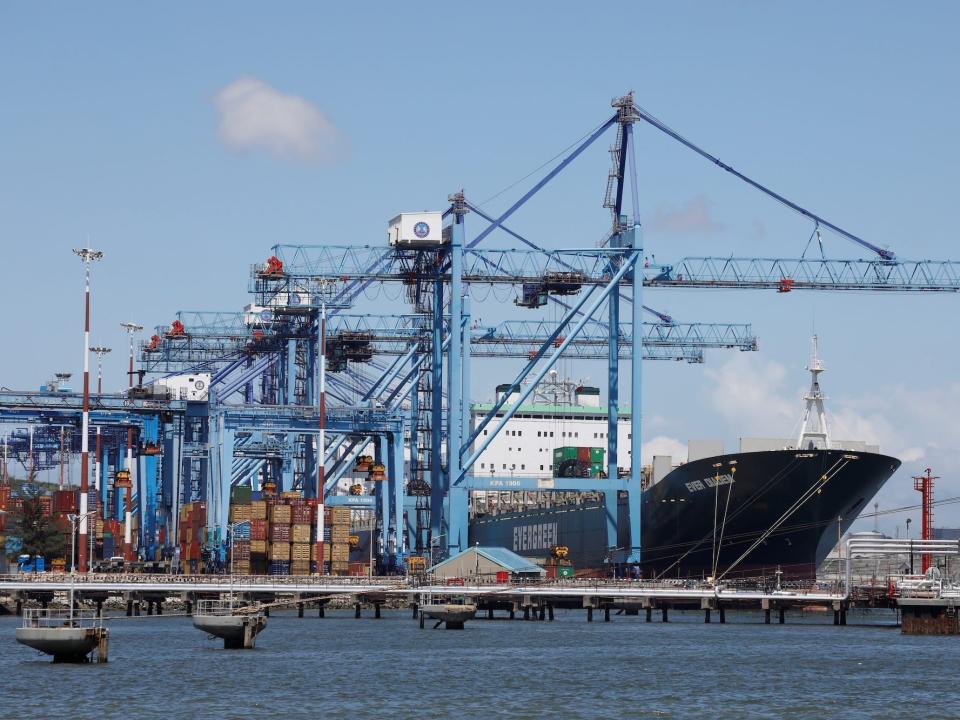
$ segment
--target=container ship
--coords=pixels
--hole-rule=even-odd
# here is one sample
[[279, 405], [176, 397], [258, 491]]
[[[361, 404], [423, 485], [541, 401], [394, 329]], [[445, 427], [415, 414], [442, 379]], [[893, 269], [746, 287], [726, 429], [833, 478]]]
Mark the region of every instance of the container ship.
[[[638, 569], [644, 578], [690, 578], [756, 576], [781, 571], [786, 578], [809, 578], [864, 508], [900, 465], [899, 459], [879, 453], [879, 448], [862, 442], [831, 439], [818, 376], [823, 372], [814, 336], [810, 365], [811, 383], [798, 435], [790, 439], [740, 438], [740, 453], [724, 454], [721, 441], [690, 441], [687, 461], [674, 467], [671, 456], [655, 456], [642, 473], [641, 563]], [[630, 547], [626, 497], [619, 498], [617, 547], [608, 547], [605, 506], [602, 493], [475, 493], [471, 504], [470, 544], [507, 547], [522, 555], [550, 565], [559, 553], [582, 575], [610, 574], [621, 549]], [[607, 417], [597, 389], [553, 378], [534, 390], [534, 403], [521, 407], [479, 459], [475, 472], [531, 474], [564, 472], [553, 461], [555, 454], [569, 472], [575, 449], [606, 444]], [[618, 427], [619, 447], [629, 447], [629, 411], [624, 411]], [[584, 454], [583, 473], [600, 472], [595, 455]], [[473, 414], [478, 420], [490, 406], [474, 404]]]

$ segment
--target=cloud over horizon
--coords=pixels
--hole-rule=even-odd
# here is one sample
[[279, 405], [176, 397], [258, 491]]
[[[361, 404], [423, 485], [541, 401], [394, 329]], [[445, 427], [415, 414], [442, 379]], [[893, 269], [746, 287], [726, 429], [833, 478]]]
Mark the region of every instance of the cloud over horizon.
[[214, 102], [221, 118], [216, 134], [228, 147], [236, 151], [243, 151], [261, 149], [280, 159], [317, 163], [329, 162], [335, 159], [342, 148], [342, 135], [319, 107], [302, 97], [281, 92], [260, 79], [250, 76], [244, 76], [227, 85], [217, 92]]
[[648, 230], [655, 233], [672, 234], [715, 234], [723, 230], [725, 226], [711, 217], [709, 204], [705, 195], [701, 194], [690, 199], [679, 208], [665, 205], [658, 206], [647, 226]]

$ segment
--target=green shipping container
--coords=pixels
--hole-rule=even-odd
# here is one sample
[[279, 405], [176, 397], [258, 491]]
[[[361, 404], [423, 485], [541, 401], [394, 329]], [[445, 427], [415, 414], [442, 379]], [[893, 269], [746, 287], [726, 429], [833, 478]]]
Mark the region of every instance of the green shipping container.
[[249, 504], [251, 501], [251, 488], [248, 486], [235, 486], [231, 488], [231, 504]]
[[556, 566], [556, 578], [572, 578], [574, 574], [574, 568], [571, 566]]
[[595, 448], [590, 448], [590, 457], [592, 463], [604, 463], [605, 452], [604, 448]]
[[553, 452], [554, 465], [555, 465], [566, 460], [577, 460], [577, 448], [570, 446], [561, 447], [555, 448]]
[[596, 478], [600, 477], [604, 471], [604, 467], [602, 463], [592, 463], [590, 467], [590, 477]]

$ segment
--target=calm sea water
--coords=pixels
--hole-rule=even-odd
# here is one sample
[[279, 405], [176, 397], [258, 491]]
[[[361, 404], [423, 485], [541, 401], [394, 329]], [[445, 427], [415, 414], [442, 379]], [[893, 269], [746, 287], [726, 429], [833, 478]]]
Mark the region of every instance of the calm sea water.
[[[758, 614], [729, 614], [727, 624], [704, 625], [700, 613], [672, 613], [669, 624], [643, 623], [644, 617], [614, 616], [611, 622], [586, 623], [584, 612], [558, 611], [556, 622], [472, 621], [463, 631], [421, 630], [407, 611], [384, 611], [383, 619], [354, 619], [351, 612], [329, 611], [323, 620], [313, 612], [303, 619], [274, 612], [254, 651], [225, 651], [182, 617], [119, 618], [111, 623], [110, 663], [104, 665], [58, 666], [13, 641], [17, 618], [0, 617], [0, 717], [5, 718], [477, 718], [500, 717], [529, 718], [960, 718], [960, 638], [906, 637], [893, 627], [831, 626], [826, 616], [787, 619], [789, 624], [764, 626]], [[862, 622], [864, 617], [852, 614], [849, 621]], [[889, 615], [879, 615], [869, 621], [889, 620]]]

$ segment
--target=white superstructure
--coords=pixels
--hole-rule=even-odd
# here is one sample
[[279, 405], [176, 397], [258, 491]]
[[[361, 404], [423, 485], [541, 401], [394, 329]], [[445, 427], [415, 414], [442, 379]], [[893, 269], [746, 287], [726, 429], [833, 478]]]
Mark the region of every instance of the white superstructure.
[[[476, 476], [488, 475], [526, 477], [553, 477], [553, 449], [568, 446], [608, 448], [607, 407], [600, 407], [599, 388], [558, 378], [554, 373], [535, 388], [532, 402], [519, 407], [516, 413], [504, 423], [498, 434], [480, 456], [470, 472]], [[630, 408], [620, 408], [617, 433], [618, 467], [627, 472], [631, 466], [630, 447]], [[493, 403], [474, 403], [471, 407], [471, 430], [475, 430], [492, 407]], [[504, 413], [500, 412], [478, 438], [478, 442], [501, 424]], [[498, 395], [508, 390], [504, 385], [497, 388]]]

